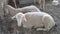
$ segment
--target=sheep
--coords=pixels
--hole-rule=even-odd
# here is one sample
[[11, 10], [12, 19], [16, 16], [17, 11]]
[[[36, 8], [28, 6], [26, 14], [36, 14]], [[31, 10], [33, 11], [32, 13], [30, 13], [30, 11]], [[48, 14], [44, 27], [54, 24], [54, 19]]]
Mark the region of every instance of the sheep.
[[[55, 27], [55, 22], [52, 16], [44, 12], [29, 12], [24, 14], [22, 13], [17, 13], [14, 17], [13, 15], [12, 19], [16, 18], [17, 19], [18, 27], [22, 26], [21, 25], [22, 22], [24, 28], [32, 28], [33, 26], [38, 29], [35, 30], [40, 31], [38, 30], [49, 31], [54, 25]], [[45, 28], [42, 28], [43, 27]]]
[[28, 12], [34, 12], [32, 11], [37, 12], [41, 11], [37, 8], [37, 7], [33, 5], [20, 8], [15, 8], [9, 5], [6, 6], [8, 10], [8, 12], [9, 10], [12, 15], [13, 16], [19, 12], [25, 13]]

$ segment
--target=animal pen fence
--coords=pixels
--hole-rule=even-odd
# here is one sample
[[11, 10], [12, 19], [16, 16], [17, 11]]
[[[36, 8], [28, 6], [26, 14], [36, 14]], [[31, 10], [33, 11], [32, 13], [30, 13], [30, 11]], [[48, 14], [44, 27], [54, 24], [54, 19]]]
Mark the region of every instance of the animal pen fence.
[[[34, 32], [37, 32], [33, 29], [32, 30], [26, 29], [21, 26], [21, 27], [19, 27], [19, 28], [17, 27], [16, 20], [12, 21], [12, 19], [10, 18], [11, 17], [11, 14], [10, 13], [6, 14], [5, 11], [4, 12], [3, 18], [0, 16], [0, 34], [34, 34]], [[19, 2], [16, 2], [16, 0], [13, 0], [13, 2], [12, 2], [12, 0], [9, 0], [10, 2], [12, 2], [12, 4], [9, 3], [8, 4], [15, 6], [15, 8], [17, 8], [20, 7], [22, 4], [21, 5], [17, 5], [17, 3], [19, 4]], [[40, 5], [40, 8], [43, 8], [43, 11], [45, 8], [44, 7], [45, 6], [45, 0], [43, 0], [43, 5]], [[32, 3], [37, 4], [35, 3], [37, 1], [38, 2], [39, 1], [39, 3], [41, 3], [41, 0], [38, 0], [38, 1], [37, 0], [33, 0], [34, 2]], [[20, 0], [21, 2], [22, 0]], [[13, 3], [15, 4], [13, 5]], [[19, 30], [18, 32], [17, 30]], [[41, 33], [42, 33], [42, 30]], [[29, 4], [31, 4], [29, 3]], [[17, 0], [18, 1], [18, 0]], [[34, 32], [33, 32], [34, 31]]]

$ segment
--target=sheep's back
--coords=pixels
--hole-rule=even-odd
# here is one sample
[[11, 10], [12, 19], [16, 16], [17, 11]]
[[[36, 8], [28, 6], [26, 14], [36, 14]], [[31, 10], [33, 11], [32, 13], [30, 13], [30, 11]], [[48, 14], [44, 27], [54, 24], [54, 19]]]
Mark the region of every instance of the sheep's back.
[[43, 27], [44, 26], [42, 20], [42, 18], [45, 14], [46, 16], [46, 13], [38, 12], [29, 12], [25, 14], [25, 16], [27, 20], [27, 22], [23, 22], [24, 26], [28, 27], [26, 28], [31, 28], [32, 26], [39, 27]]

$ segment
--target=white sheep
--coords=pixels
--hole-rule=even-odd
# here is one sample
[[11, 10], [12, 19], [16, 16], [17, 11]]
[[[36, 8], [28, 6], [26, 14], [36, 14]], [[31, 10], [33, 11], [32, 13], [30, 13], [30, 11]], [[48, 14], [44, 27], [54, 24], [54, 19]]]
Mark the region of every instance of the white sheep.
[[[18, 26], [21, 26], [21, 22], [23, 25], [23, 27], [27, 28], [31, 28], [32, 26], [37, 27], [40, 27], [38, 28], [37, 28], [37, 32], [38, 30], [49, 31], [55, 24], [54, 19], [52, 18], [53, 17], [48, 14], [44, 12], [30, 12], [23, 14], [24, 13], [19, 13], [12, 17], [12, 19], [16, 18], [17, 20]], [[46, 28], [40, 28], [44, 26]], [[24, 21], [24, 19], [25, 19], [25, 20]]]
[[39, 12], [40, 11], [37, 7], [33, 5], [20, 8], [15, 8], [9, 5], [7, 5], [7, 9], [9, 10], [12, 15], [14, 15], [20, 12], [24, 13], [29, 12], [34, 12], [32, 11], [36, 12]]

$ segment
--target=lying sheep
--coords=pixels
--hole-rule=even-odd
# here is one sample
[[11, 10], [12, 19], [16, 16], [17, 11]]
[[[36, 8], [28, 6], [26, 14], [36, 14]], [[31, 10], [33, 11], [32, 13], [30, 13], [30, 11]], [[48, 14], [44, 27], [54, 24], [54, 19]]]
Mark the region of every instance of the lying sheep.
[[14, 15], [20, 12], [24, 13], [29, 12], [34, 12], [32, 11], [36, 12], [39, 12], [40, 11], [37, 7], [33, 5], [20, 8], [17, 8], [17, 9], [9, 5], [7, 5], [7, 9], [9, 10], [12, 15]]
[[[49, 31], [55, 24], [54, 19], [52, 18], [53, 17], [48, 14], [44, 12], [29, 12], [24, 14], [22, 13], [17, 13], [14, 17], [13, 15], [12, 19], [16, 18], [17, 20], [18, 26], [20, 27], [22, 22], [23, 26], [23, 27], [28, 28], [30, 28], [34, 26], [34, 27], [38, 29], [35, 30], [39, 31], [37, 30]], [[43, 27], [45, 28], [42, 28]]]

